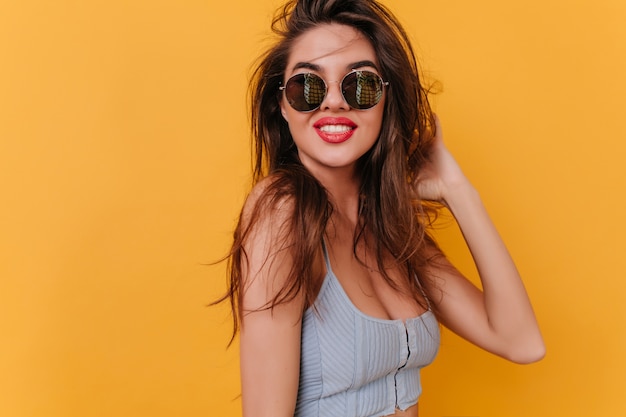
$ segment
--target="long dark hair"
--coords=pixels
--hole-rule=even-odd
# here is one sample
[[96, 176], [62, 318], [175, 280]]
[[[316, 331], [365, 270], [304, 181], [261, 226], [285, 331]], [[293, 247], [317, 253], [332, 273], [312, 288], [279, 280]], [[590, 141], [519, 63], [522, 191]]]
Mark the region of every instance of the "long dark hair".
[[294, 40], [307, 31], [321, 24], [338, 23], [355, 28], [371, 41], [378, 59], [382, 77], [389, 82], [381, 131], [377, 142], [358, 162], [357, 168], [361, 179], [360, 223], [354, 237], [355, 256], [357, 243], [367, 235], [372, 237], [379, 269], [391, 286], [399, 289], [385, 272], [390, 266], [383, 263], [385, 253], [390, 254], [401, 269], [415, 299], [422, 304], [424, 290], [428, 294], [434, 285], [424, 272], [429, 263], [428, 248], [435, 244], [426, 231], [435, 208], [415, 195], [414, 181], [427, 158], [434, 134], [434, 118], [429, 105], [426, 90], [421, 83], [416, 59], [407, 34], [389, 10], [374, 0], [292, 0], [279, 9], [272, 22], [272, 30], [279, 39], [260, 59], [250, 83], [251, 120], [254, 156], [253, 184], [269, 178], [249, 216], [239, 218], [229, 259], [230, 288], [222, 300], [229, 299], [232, 306], [236, 334], [242, 316], [241, 305], [244, 277], [244, 264], [248, 258], [243, 245], [260, 218], [268, 213], [281, 201], [289, 201], [290, 213], [279, 234], [285, 240], [277, 245], [277, 250], [288, 250], [292, 260], [292, 267], [285, 285], [265, 308], [292, 300], [299, 294], [304, 294], [305, 308], [313, 304], [321, 283], [320, 252], [324, 234], [333, 209], [325, 189], [301, 163], [287, 124], [281, 115], [279, 90]]

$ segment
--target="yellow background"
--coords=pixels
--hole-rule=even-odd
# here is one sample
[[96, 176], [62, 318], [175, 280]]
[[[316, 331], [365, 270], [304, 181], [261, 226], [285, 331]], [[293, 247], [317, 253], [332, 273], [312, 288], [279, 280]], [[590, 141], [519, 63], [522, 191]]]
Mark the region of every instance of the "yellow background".
[[[70, 0], [0, 0], [0, 417], [239, 416], [237, 348], [226, 349], [230, 328], [227, 306], [204, 307], [225, 289], [224, 266], [202, 266], [224, 254], [249, 181], [248, 141], [245, 90], [250, 67], [267, 37], [270, 17], [278, 1]], [[489, 417], [626, 416], [626, 302], [624, 239], [626, 232], [626, 4], [623, 0], [431, 1], [388, 0], [415, 41], [425, 72], [444, 87], [433, 103], [443, 121], [447, 142], [480, 191], [515, 257], [534, 302], [549, 350], [544, 362], [528, 366], [515, 366], [478, 350], [446, 332], [437, 362], [425, 371], [421, 416]], [[458, 232], [453, 226], [439, 233], [448, 254], [472, 279], [476, 278]]]

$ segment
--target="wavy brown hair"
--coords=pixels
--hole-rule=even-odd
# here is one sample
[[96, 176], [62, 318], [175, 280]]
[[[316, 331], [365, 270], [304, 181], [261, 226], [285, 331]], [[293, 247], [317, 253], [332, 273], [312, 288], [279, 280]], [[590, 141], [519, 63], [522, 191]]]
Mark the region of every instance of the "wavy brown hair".
[[423, 294], [432, 292], [433, 284], [424, 272], [430, 261], [427, 248], [435, 244], [426, 231], [436, 207], [416, 197], [414, 183], [422, 166], [427, 159], [434, 135], [434, 118], [429, 105], [426, 89], [421, 83], [415, 55], [408, 37], [398, 21], [388, 9], [374, 0], [291, 0], [278, 10], [272, 22], [272, 30], [279, 39], [260, 59], [250, 83], [251, 124], [254, 155], [253, 185], [269, 177], [248, 217], [241, 216], [234, 234], [234, 240], [228, 260], [230, 282], [228, 292], [220, 301], [230, 300], [234, 317], [234, 335], [241, 324], [244, 269], [248, 256], [243, 246], [257, 223], [283, 202], [288, 201], [289, 212], [286, 221], [279, 226], [282, 241], [276, 244], [275, 250], [287, 250], [292, 260], [292, 266], [285, 285], [265, 307], [270, 308], [293, 299], [299, 294], [304, 294], [305, 308], [313, 304], [321, 284], [323, 270], [320, 266], [323, 237], [333, 210], [326, 191], [320, 183], [302, 164], [287, 124], [281, 115], [279, 102], [281, 98], [279, 90], [294, 41], [305, 32], [322, 24], [336, 23], [354, 27], [369, 39], [379, 60], [381, 75], [389, 83], [381, 131], [375, 144], [356, 164], [361, 179], [359, 217], [359, 225], [354, 236], [354, 254], [358, 242], [371, 235], [379, 269], [391, 286], [399, 289], [385, 272], [390, 266], [383, 264], [384, 254], [390, 254], [400, 268], [416, 301], [423, 305]]

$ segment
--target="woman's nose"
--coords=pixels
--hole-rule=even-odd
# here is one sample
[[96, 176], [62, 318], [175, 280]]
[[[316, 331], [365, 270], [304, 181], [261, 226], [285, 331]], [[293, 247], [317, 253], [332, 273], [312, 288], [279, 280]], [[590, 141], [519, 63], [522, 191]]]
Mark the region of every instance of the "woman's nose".
[[346, 110], [350, 109], [343, 97], [341, 88], [341, 84], [339, 81], [327, 82], [327, 91], [323, 101], [320, 107], [324, 110], [330, 110], [335, 111]]

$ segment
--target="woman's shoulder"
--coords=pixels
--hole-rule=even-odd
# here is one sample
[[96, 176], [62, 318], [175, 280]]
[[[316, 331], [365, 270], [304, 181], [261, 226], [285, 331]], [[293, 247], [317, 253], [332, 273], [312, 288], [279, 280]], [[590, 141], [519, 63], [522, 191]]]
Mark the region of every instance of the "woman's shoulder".
[[283, 239], [289, 224], [294, 215], [295, 199], [294, 195], [282, 183], [284, 179], [275, 175], [270, 175], [260, 180], [253, 186], [246, 199], [242, 209], [240, 220], [240, 224], [246, 231], [272, 235], [276, 238], [279, 234]]
[[302, 168], [294, 167], [294, 169], [281, 169], [257, 181], [248, 195], [241, 214], [241, 225], [247, 230], [263, 230], [277, 237], [283, 242], [293, 242], [303, 225], [314, 226], [324, 222], [324, 219], [328, 217], [330, 209], [325, 189], [316, 179]]
[[248, 215], [255, 211], [260, 210], [264, 216], [270, 216], [283, 215], [292, 212], [295, 197], [289, 188], [285, 183], [285, 178], [281, 175], [272, 174], [265, 177], [258, 181], [252, 188], [246, 199], [243, 210], [243, 215]]

